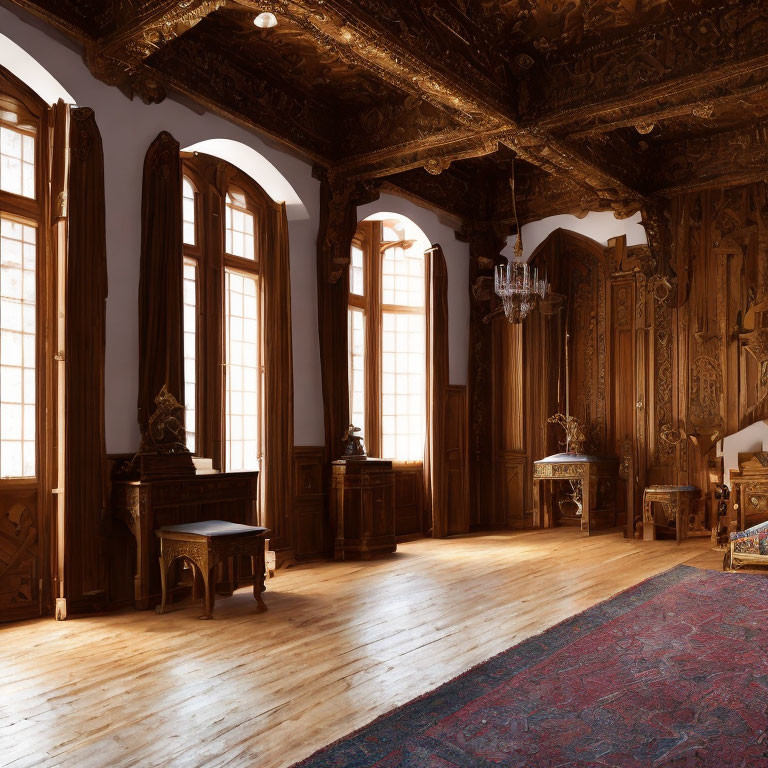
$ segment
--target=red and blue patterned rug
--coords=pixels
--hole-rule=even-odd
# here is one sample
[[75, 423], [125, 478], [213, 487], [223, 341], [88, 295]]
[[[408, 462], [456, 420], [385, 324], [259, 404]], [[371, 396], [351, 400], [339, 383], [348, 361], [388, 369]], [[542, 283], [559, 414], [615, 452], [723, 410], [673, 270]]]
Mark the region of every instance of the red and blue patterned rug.
[[359, 731], [316, 753], [294, 768], [530, 768], [755, 768], [768, 765], [768, 580], [762, 574], [719, 573], [680, 566], [644, 582], [512, 648], [429, 693], [385, 715]]

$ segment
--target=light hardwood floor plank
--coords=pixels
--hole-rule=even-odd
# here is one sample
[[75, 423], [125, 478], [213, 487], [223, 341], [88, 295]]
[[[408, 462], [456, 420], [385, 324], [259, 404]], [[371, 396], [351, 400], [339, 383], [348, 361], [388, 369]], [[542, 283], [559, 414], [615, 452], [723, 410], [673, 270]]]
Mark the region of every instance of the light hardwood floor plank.
[[166, 768], [236, 767], [283, 768], [517, 643], [649, 577], [682, 563], [718, 568], [723, 554], [711, 550], [708, 540], [636, 542], [611, 533], [584, 539], [576, 530], [563, 528], [545, 531], [491, 534], [403, 543], [395, 556], [367, 563], [317, 563], [281, 571], [268, 583], [267, 614], [258, 614], [248, 589], [217, 601], [214, 622], [198, 622], [199, 606], [190, 602], [164, 616], [132, 610], [59, 622], [45, 619], [4, 626], [0, 637], [4, 663], [0, 669], [0, 765], [18, 768], [57, 766], [68, 768], [159, 766]]

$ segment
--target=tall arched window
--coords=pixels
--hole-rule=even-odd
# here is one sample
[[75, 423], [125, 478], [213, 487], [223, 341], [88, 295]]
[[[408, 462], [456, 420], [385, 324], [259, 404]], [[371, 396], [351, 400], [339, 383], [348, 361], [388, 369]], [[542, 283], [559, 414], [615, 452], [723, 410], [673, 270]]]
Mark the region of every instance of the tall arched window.
[[262, 387], [263, 373], [261, 331], [260, 234], [259, 222], [266, 209], [265, 193], [236, 168], [216, 158], [197, 154], [184, 157], [183, 202], [184, 238], [184, 310], [185, 403], [188, 447], [196, 454], [213, 458], [216, 467], [230, 472], [258, 469], [262, 442]]
[[401, 461], [421, 461], [424, 453], [426, 414], [425, 263], [424, 254], [430, 243], [414, 224], [401, 216], [362, 222], [354, 238], [351, 252], [349, 308], [348, 312], [350, 415], [352, 423], [363, 428], [369, 454]]

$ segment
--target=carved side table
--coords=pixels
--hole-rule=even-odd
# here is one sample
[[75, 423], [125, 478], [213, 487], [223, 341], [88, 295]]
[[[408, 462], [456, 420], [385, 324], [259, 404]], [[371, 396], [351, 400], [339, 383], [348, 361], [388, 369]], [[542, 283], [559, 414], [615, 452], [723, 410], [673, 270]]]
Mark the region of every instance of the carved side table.
[[[673, 531], [678, 543], [692, 535], [709, 535], [709, 531], [698, 525], [694, 514], [693, 501], [696, 490], [693, 486], [657, 485], [646, 487], [643, 497], [643, 541], [656, 539], [657, 529]], [[659, 504], [662, 509], [662, 515], [660, 520], [654, 513], [653, 504]]]
[[259, 612], [268, 610], [262, 598], [265, 587], [265, 538], [270, 530], [263, 527], [251, 526], [217, 520], [205, 521], [164, 527], [155, 532], [159, 540], [162, 601], [156, 612], [164, 613], [167, 601], [167, 576], [170, 565], [178, 558], [183, 558], [192, 564], [194, 572], [200, 571], [204, 587], [203, 605], [205, 613], [199, 618], [211, 620], [215, 599], [215, 584], [210, 571], [217, 565], [237, 556], [250, 556], [253, 573], [253, 593], [258, 605]]
[[580, 509], [580, 530], [588, 535], [599, 529], [613, 528], [616, 523], [616, 496], [618, 472], [618, 459], [608, 456], [596, 456], [561, 453], [534, 462], [533, 469], [535, 514], [539, 525], [546, 528], [555, 526], [558, 522], [557, 506], [553, 486], [560, 481], [572, 481]]

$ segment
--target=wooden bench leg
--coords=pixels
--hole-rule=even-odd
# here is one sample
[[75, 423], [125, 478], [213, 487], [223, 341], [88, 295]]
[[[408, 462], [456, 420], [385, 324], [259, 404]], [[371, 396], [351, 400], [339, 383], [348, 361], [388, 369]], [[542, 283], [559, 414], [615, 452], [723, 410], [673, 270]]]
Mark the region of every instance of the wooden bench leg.
[[167, 571], [168, 567], [161, 552], [159, 559], [161, 582], [161, 605], [156, 607], [156, 613], [161, 614], [165, 612], [167, 600]]
[[266, 605], [263, 600], [262, 594], [265, 590], [265, 575], [266, 567], [264, 554], [262, 550], [260, 555], [251, 555], [251, 565], [253, 572], [253, 590], [254, 598], [257, 602], [257, 612], [264, 612], [268, 610]]
[[203, 603], [204, 613], [199, 619], [209, 620], [213, 618], [213, 612], [215, 601], [215, 576], [212, 580], [211, 575], [212, 569], [207, 562], [201, 568], [203, 577], [204, 589]]

